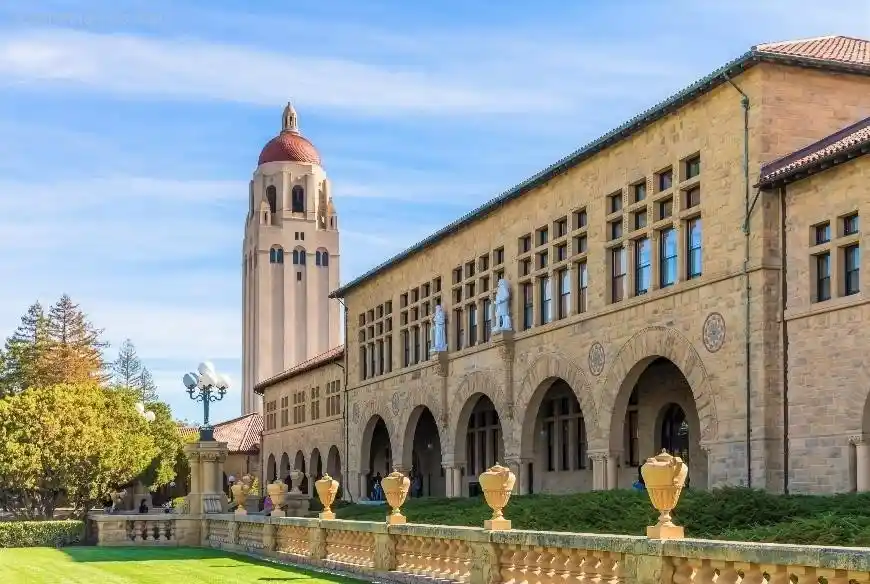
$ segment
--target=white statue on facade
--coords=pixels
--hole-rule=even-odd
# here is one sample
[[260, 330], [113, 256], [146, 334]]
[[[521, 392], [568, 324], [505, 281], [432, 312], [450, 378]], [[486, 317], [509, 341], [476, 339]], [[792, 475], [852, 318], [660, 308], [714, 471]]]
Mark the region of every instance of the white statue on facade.
[[508, 283], [505, 279], [500, 279], [497, 284], [497, 288], [494, 305], [495, 316], [494, 320], [493, 332], [500, 332], [512, 331], [512, 325], [510, 315], [510, 291]]
[[446, 316], [440, 304], [436, 306], [434, 315], [432, 321], [433, 325], [432, 340], [432, 349], [434, 353], [447, 351], [446, 324]]

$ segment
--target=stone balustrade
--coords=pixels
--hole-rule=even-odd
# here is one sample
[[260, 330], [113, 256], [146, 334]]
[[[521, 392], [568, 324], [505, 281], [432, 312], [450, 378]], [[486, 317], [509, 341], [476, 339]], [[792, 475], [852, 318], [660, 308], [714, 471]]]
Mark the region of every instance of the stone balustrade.
[[671, 522], [670, 512], [676, 505], [685, 475], [683, 462], [663, 454], [647, 461], [643, 472], [652, 502], [661, 514], [658, 524], [649, 528], [646, 536], [632, 536], [514, 530], [503, 514], [513, 482], [512, 473], [497, 465], [485, 473], [484, 494], [495, 514], [483, 527], [456, 527], [408, 523], [400, 511], [408, 486], [398, 477], [384, 490], [393, 512], [382, 522], [336, 520], [330, 509], [338, 485], [326, 476], [317, 487], [326, 508], [319, 518], [283, 517], [231, 514], [143, 516], [94, 515], [99, 545], [178, 545], [210, 547], [356, 575], [363, 579], [401, 583], [428, 582], [483, 584], [870, 584], [870, 548], [848, 548], [684, 539], [682, 529]]

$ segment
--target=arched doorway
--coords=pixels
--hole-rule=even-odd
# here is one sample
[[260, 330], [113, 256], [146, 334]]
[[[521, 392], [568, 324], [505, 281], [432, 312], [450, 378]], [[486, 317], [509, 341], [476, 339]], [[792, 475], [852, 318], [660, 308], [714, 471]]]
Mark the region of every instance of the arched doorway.
[[499, 415], [491, 399], [484, 394], [477, 394], [469, 399], [458, 422], [457, 453], [465, 456], [464, 472], [457, 495], [477, 496], [482, 494], [479, 483], [479, 476], [495, 463], [504, 459], [503, 432]]
[[336, 498], [342, 498], [345, 486], [342, 477], [342, 470], [340, 453], [337, 447], [334, 445], [330, 447], [327, 456], [327, 462], [326, 464], [327, 472], [331, 477], [339, 482], [339, 492]]
[[367, 424], [363, 433], [363, 439], [361, 445], [361, 471], [366, 478], [363, 482], [361, 497], [371, 499], [375, 482], [392, 472], [393, 464], [391, 442], [388, 429], [383, 419], [378, 415], [374, 415]]
[[623, 382], [613, 412], [610, 437], [610, 454], [617, 456], [617, 464], [607, 468], [607, 488], [627, 488], [637, 479], [640, 467], [646, 459], [665, 449], [684, 460], [689, 468], [688, 487], [706, 489], [708, 484], [706, 455], [700, 447], [700, 422], [697, 409], [689, 383], [679, 368], [671, 361], [662, 357], [651, 357], [638, 362]]
[[319, 449], [315, 448], [312, 452], [310, 458], [310, 463], [311, 477], [312, 481], [316, 481], [321, 479], [323, 475], [322, 460], [320, 454]]
[[527, 475], [527, 483], [521, 486], [521, 492], [564, 493], [590, 490], [592, 486], [592, 474], [588, 451], [588, 438], [586, 422], [580, 403], [570, 385], [562, 378], [550, 378], [539, 386], [529, 403], [524, 420], [521, 445], [523, 458], [532, 460], [530, 471]]
[[272, 482], [276, 479], [277, 475], [277, 467], [275, 458], [273, 454], [270, 454], [267, 463], [266, 475], [268, 482]]
[[289, 474], [292, 469], [290, 467], [289, 456], [285, 451], [282, 455], [279, 468], [279, 472], [278, 476], [289, 486], [290, 481]]
[[409, 495], [413, 497], [426, 496], [433, 496], [442, 497], [446, 495], [444, 476], [444, 470], [442, 466], [441, 441], [436, 421], [430, 409], [425, 406], [418, 406], [411, 414], [405, 433], [405, 448], [403, 464], [405, 468], [409, 470], [409, 476], [412, 480]]
[[[302, 493], [307, 493], [307, 480], [306, 463], [305, 458], [303, 453], [300, 449], [295, 455], [294, 466], [294, 470], [298, 470], [303, 473], [303, 477], [299, 486]], [[291, 483], [292, 486], [292, 480]]]

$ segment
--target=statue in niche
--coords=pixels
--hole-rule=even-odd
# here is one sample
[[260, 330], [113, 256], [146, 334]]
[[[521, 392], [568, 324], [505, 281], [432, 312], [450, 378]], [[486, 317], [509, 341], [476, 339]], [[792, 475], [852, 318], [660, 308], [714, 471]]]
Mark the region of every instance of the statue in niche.
[[500, 332], [512, 331], [512, 325], [510, 315], [510, 291], [509, 286], [506, 280], [502, 278], [498, 282], [494, 305], [495, 314], [493, 332]]
[[433, 325], [432, 340], [432, 348], [434, 353], [447, 351], [446, 326], [446, 316], [440, 304], [436, 306], [434, 315], [432, 321]]

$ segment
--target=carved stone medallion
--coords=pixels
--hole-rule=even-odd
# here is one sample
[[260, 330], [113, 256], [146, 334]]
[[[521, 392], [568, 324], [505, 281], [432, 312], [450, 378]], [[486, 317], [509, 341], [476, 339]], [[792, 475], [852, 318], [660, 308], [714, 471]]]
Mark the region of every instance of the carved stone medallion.
[[354, 402], [353, 407], [353, 421], [358, 424], [360, 416], [360, 411], [359, 404]]
[[398, 416], [400, 408], [400, 397], [398, 392], [394, 392], [391, 398], [391, 402], [392, 412], [394, 416]]
[[596, 376], [600, 375], [603, 371], [606, 359], [604, 347], [598, 342], [594, 342], [589, 351], [588, 362], [589, 368], [591, 373]]
[[725, 342], [726, 330], [725, 322], [723, 317], [719, 312], [714, 312], [709, 314], [704, 323], [702, 333], [704, 346], [710, 353], [714, 353], [721, 349]]

